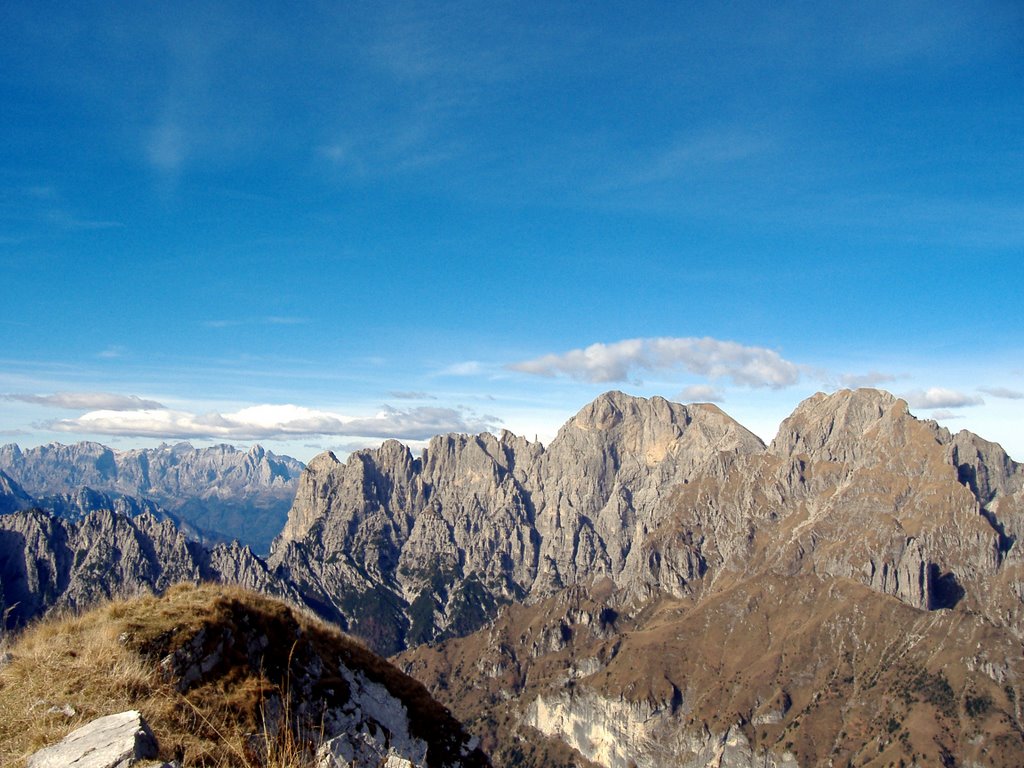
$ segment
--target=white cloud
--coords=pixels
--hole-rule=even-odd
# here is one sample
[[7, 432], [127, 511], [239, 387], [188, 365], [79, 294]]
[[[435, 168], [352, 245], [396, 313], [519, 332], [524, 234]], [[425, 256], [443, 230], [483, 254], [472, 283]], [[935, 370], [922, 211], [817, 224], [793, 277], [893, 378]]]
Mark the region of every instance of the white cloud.
[[145, 400], [135, 395], [125, 395], [103, 392], [58, 392], [50, 395], [12, 394], [0, 395], [2, 400], [23, 402], [71, 410], [101, 410], [118, 411], [157, 410], [165, 408], [160, 402]]
[[408, 439], [425, 439], [441, 433], [454, 432], [479, 432], [493, 430], [495, 418], [490, 416], [480, 417], [460, 409], [433, 407], [420, 407], [404, 410], [386, 407], [372, 418], [354, 419], [346, 423], [346, 434], [377, 437], [390, 437]]
[[629, 380], [633, 371], [667, 371], [681, 368], [691, 373], [717, 379], [727, 379], [740, 386], [780, 388], [795, 384], [800, 378], [799, 368], [793, 363], [784, 359], [775, 351], [712, 338], [680, 338], [665, 337], [629, 339], [609, 344], [599, 343], [560, 354], [550, 354], [534, 359], [508, 365], [509, 369], [531, 374], [550, 377], [564, 375], [576, 380], [599, 383]]
[[94, 410], [76, 418], [54, 421], [50, 426], [58, 431], [171, 439], [210, 439], [261, 440], [286, 437], [351, 436], [410, 440], [425, 439], [439, 433], [488, 431], [494, 428], [491, 418], [460, 409], [419, 407], [403, 410], [385, 406], [374, 416], [355, 418], [290, 404], [280, 405], [263, 404], [244, 408], [232, 413], [194, 413], [170, 409], [155, 410], [119, 411], [108, 409]]
[[988, 388], [980, 388], [980, 391], [995, 397], [1005, 399], [1019, 400], [1024, 399], [1024, 392], [1003, 387], [990, 387]]
[[721, 402], [725, 399], [723, 393], [718, 389], [710, 385], [691, 385], [682, 390], [677, 399], [683, 402]]
[[926, 390], [916, 390], [908, 392], [902, 395], [911, 407], [918, 408], [939, 409], [960, 408], [975, 405], [983, 404], [983, 400], [979, 397], [970, 395], [954, 390], [937, 387], [933, 387]]
[[933, 419], [940, 420], [947, 420], [963, 418], [963, 415], [948, 409], [939, 409], [934, 411], [933, 411], [931, 415]]
[[232, 327], [242, 325], [244, 321], [237, 320], [217, 319], [213, 320], [203, 321], [203, 325], [208, 328], [219, 329]]

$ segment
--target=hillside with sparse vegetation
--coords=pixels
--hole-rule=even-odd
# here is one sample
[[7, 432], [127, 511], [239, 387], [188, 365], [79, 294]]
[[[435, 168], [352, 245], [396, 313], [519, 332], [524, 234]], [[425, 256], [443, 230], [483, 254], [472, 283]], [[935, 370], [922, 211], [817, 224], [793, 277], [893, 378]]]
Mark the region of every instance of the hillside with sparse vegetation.
[[[22, 767], [28, 756], [94, 718], [130, 709], [140, 710], [158, 739], [162, 759], [211, 768], [303, 768], [331, 750], [342, 755], [344, 740], [358, 733], [380, 733], [381, 760], [407, 746], [414, 764], [433, 766], [487, 766], [485, 755], [474, 749], [458, 723], [416, 682], [361, 645], [315, 619], [299, 615], [286, 604], [234, 587], [177, 585], [160, 597], [147, 596], [107, 603], [81, 615], [56, 615], [38, 622], [6, 644], [0, 676], [0, 766]], [[372, 765], [370, 750], [358, 764]]]

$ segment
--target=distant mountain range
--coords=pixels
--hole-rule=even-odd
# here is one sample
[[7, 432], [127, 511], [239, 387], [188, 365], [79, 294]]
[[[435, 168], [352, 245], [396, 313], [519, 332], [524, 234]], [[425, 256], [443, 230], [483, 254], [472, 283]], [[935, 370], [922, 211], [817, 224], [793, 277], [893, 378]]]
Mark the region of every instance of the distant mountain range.
[[285, 520], [303, 464], [287, 456], [279, 457], [257, 445], [245, 452], [224, 444], [198, 450], [186, 442], [149, 449], [118, 451], [94, 442], [82, 442], [70, 445], [51, 444], [25, 450], [13, 444], [0, 446], [0, 470], [19, 487], [27, 499], [9, 503], [21, 509], [40, 507], [72, 521], [94, 510], [113, 509], [132, 515], [147, 511], [182, 525], [191, 535], [209, 542], [237, 540], [265, 553]]
[[706, 766], [915, 765], [1024, 765], [1024, 561], [1018, 541], [1024, 531], [1024, 469], [995, 445], [965, 431], [955, 434], [910, 414], [906, 403], [882, 391], [858, 390], [816, 395], [800, 404], [768, 446], [716, 407], [606, 393], [579, 411], [547, 447], [510, 434], [436, 436], [418, 458], [394, 440], [341, 461], [322, 453], [303, 471], [288, 518], [266, 561], [239, 547], [203, 547], [150, 515], [93, 514], [75, 523], [23, 512], [0, 517], [0, 581], [7, 607], [22, 621], [54, 604], [80, 604], [100, 593], [159, 589], [176, 579], [236, 581], [301, 603], [388, 654], [481, 736], [496, 765]]

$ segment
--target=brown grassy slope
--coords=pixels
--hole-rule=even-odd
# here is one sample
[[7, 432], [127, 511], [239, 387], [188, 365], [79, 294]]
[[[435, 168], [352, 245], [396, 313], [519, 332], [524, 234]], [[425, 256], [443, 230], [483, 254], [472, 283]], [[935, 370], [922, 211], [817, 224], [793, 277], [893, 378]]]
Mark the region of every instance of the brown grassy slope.
[[[1007, 767], [1024, 765], [1024, 742], [1020, 706], [1024, 669], [1020, 643], [969, 610], [919, 611], [846, 579], [823, 579], [813, 576], [738, 581], [699, 603], [662, 598], [602, 624], [603, 604], [580, 591], [535, 605], [510, 608], [492, 627], [435, 648], [417, 648], [400, 656], [400, 665], [420, 679], [476, 731], [488, 736], [495, 765], [545, 765], [544, 760], [512, 759], [508, 748], [518, 737], [529, 740], [537, 733], [518, 725], [521, 714], [536, 696], [589, 691], [611, 700], [647, 701], [674, 710], [671, 727], [690, 733], [724, 733], [733, 725], [741, 728], [756, 750], [793, 753], [801, 765], [851, 765], [862, 766], [970, 764]], [[581, 671], [577, 680], [565, 679], [573, 667]]]
[[[183, 758], [186, 766], [271, 766], [281, 768], [311, 764], [323, 708], [345, 702], [349, 687], [338, 671], [339, 660], [351, 669], [360, 669], [406, 703], [414, 735], [429, 741], [431, 763], [439, 765], [462, 731], [458, 723], [419, 685], [367, 649], [317, 621], [297, 616], [287, 605], [234, 587], [184, 585], [171, 588], [164, 596], [112, 602], [81, 615], [50, 618], [30, 627], [9, 649], [13, 659], [0, 670], [0, 766], [21, 766], [28, 755], [96, 717], [133, 708], [141, 711], [160, 742], [162, 759]], [[267, 739], [263, 713], [279, 712], [290, 725], [278, 739]], [[217, 658], [211, 668], [189, 680], [189, 658]], [[51, 709], [67, 705], [75, 710], [71, 717]], [[477, 754], [477, 764], [486, 765], [486, 759]]]

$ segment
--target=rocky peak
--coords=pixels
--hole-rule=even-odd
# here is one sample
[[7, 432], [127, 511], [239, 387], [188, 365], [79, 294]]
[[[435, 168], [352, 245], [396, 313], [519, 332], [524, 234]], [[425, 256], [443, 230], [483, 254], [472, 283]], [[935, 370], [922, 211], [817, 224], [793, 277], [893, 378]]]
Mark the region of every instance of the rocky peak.
[[[404, 631], [418, 642], [473, 628], [486, 620], [498, 604], [529, 594], [544, 594], [581, 581], [610, 576], [622, 585], [647, 582], [642, 539], [670, 510], [665, 504], [670, 489], [720, 457], [762, 453], [763, 442], [712, 405], [685, 406], [659, 398], [646, 399], [615, 392], [598, 397], [565, 425], [548, 448], [510, 434], [442, 435], [433, 438], [417, 460], [403, 445], [389, 440], [378, 449], [355, 452], [342, 464], [332, 457], [317, 457], [304, 474], [285, 528], [270, 561], [290, 573], [314, 570], [309, 583], [355, 623], [370, 622], [363, 606], [409, 604], [408, 624], [382, 642], [401, 644]], [[352, 595], [354, 574], [330, 563], [318, 564], [324, 558], [352, 565], [360, 597]], [[372, 617], [374, 627], [403, 620], [390, 612]], [[377, 592], [383, 588], [391, 594], [386, 600]]]
[[961, 480], [970, 487], [983, 505], [987, 505], [998, 497], [1007, 496], [1020, 492], [1024, 487], [1024, 466], [1012, 460], [999, 444], [988, 441], [966, 430], [962, 430], [953, 437], [947, 448], [949, 460], [957, 469]]
[[613, 391], [601, 395], [585, 406], [564, 426], [563, 430], [577, 429], [586, 432], [630, 433], [646, 428], [675, 431], [681, 431], [691, 422], [691, 416], [688, 407], [656, 396], [649, 399], [628, 395], [618, 391]]
[[799, 404], [792, 414], [783, 421], [776, 437], [769, 446], [769, 452], [785, 456], [805, 454], [812, 458], [833, 461], [844, 461], [860, 456], [864, 435], [886, 418], [897, 419], [907, 415], [907, 404], [886, 392], [872, 389], [840, 390], [832, 394], [817, 393]]
[[918, 419], [911, 414], [905, 401], [883, 391], [872, 389], [840, 390], [830, 395], [819, 393], [802, 402], [790, 416], [782, 422], [777, 435], [768, 448], [769, 452], [781, 456], [805, 456], [810, 459], [846, 464], [851, 468], [877, 466], [895, 469], [898, 464], [903, 470], [921, 472], [940, 472], [939, 466], [949, 464], [942, 447], [950, 441], [949, 432], [932, 421]]
[[759, 453], [764, 447], [763, 442], [715, 406], [708, 404], [682, 405], [658, 397], [646, 398], [630, 396], [619, 392], [610, 392], [600, 396], [586, 406], [562, 428], [547, 450], [550, 458], [565, 446], [571, 446], [570, 450], [579, 449], [582, 443], [603, 444], [612, 447], [617, 454], [633, 457], [648, 465], [656, 464], [669, 457], [686, 461], [721, 450]]

